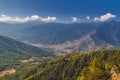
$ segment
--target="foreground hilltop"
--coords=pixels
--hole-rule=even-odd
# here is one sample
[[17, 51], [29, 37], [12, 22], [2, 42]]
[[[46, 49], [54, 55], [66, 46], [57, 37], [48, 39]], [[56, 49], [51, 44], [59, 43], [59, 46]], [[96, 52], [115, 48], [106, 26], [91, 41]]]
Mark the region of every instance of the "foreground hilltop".
[[35, 67], [30, 68], [23, 74], [19, 74], [20, 79], [17, 78], [17, 80], [50, 80], [119, 80], [120, 78], [120, 50], [101, 50], [99, 51], [93, 51], [86, 53], [88, 54], [81, 53], [83, 52], [72, 54], [66, 55], [57, 57], [48, 62], [44, 63], [41, 64]]

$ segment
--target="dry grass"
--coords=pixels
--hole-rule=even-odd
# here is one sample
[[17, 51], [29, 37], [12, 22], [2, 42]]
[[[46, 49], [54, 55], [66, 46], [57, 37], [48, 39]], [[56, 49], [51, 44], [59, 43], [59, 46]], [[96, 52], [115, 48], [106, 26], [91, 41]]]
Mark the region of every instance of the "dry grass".
[[16, 72], [16, 70], [14, 69], [8, 69], [0, 72], [0, 76], [2, 76], [10, 74], [15, 74]]

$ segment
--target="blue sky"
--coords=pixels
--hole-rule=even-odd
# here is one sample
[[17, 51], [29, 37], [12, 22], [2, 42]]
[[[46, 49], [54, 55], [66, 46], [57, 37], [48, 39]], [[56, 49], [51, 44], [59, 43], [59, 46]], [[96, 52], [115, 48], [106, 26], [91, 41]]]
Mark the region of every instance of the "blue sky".
[[1, 0], [0, 3], [0, 14], [2, 15], [4, 15], [2, 14], [7, 15], [15, 17], [16, 16], [23, 17], [35, 15], [38, 15], [42, 17], [54, 16], [61, 21], [70, 21], [70, 18], [73, 17], [78, 17], [83, 20], [87, 19], [86, 18], [86, 16], [90, 16], [90, 19], [95, 17], [99, 17], [104, 14], [109, 13], [113, 14], [117, 16], [116, 19], [119, 19], [120, 9], [120, 0]]

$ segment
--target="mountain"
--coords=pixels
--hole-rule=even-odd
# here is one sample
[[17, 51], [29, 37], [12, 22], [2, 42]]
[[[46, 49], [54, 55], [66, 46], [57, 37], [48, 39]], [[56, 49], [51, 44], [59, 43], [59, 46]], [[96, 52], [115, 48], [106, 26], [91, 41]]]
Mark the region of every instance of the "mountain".
[[[14, 40], [7, 37], [1, 36], [0, 35], [0, 80], [2, 80], [1, 77], [1, 75], [4, 75], [1, 71], [8, 70], [6, 71], [13, 70], [14, 72], [19, 72], [19, 71], [24, 69], [24, 67], [29, 66], [33, 66], [30, 64], [23, 64], [23, 61], [29, 61], [29, 59], [33, 61], [33, 59], [35, 63], [35, 61], [38, 62], [45, 61], [55, 56], [52, 52], [51, 50], [43, 48], [34, 47], [30, 45]], [[39, 60], [36, 58], [40, 58]], [[16, 70], [17, 68], [17, 71]]]
[[[79, 43], [79, 49], [80, 47], [82, 48], [78, 51], [82, 50], [85, 51], [85, 50], [89, 51], [90, 50], [94, 50], [107, 49], [116, 48], [120, 48], [120, 22], [112, 21], [108, 22], [105, 22], [101, 23], [97, 29], [93, 32], [92, 31], [89, 35], [85, 36], [80, 40], [77, 40], [82, 42], [81, 43], [80, 45]], [[84, 45], [86, 49], [83, 49], [83, 47]], [[81, 41], [82, 40], [84, 39], [84, 41]]]
[[104, 49], [119, 48], [120, 46], [120, 22], [111, 21], [109, 22], [104, 22], [100, 24], [98, 28], [94, 31], [90, 33], [82, 38], [78, 40], [76, 40], [70, 43], [72, 43], [72, 46], [70, 46], [71, 49], [71, 47], [75, 48], [72, 50], [77, 51], [84, 51], [97, 50]]
[[[20, 24], [16, 26], [17, 28], [17, 29], [13, 31], [9, 31], [10, 34], [6, 36], [12, 37], [11, 38], [19, 40], [35, 46], [42, 48], [49, 48], [53, 50], [56, 54], [60, 55], [64, 53], [69, 53], [78, 51], [82, 51], [86, 52], [88, 51], [95, 50], [106, 49], [119, 48], [120, 42], [120, 22], [114, 21], [108, 21], [104, 22], [92, 22], [74, 23], [69, 24], [57, 23], [36, 23], [38, 22]], [[21, 24], [22, 28], [20, 26]], [[31, 23], [31, 27], [30, 25]], [[32, 25], [33, 24], [35, 25]]]
[[46, 50], [41, 49], [37, 47], [34, 47], [24, 43], [11, 39], [7, 37], [0, 36], [0, 54], [9, 53], [21, 55], [37, 56], [52, 56], [51, 52], [50, 52]]
[[[29, 68], [30, 69], [24, 72], [26, 73], [22, 74], [18, 74], [20, 75], [15, 79], [20, 80], [119, 80], [120, 78], [120, 50], [101, 50], [99, 51], [92, 51], [85, 54], [81, 52], [82, 53], [76, 53], [62, 56], [56, 57], [56, 58], [49, 61], [50, 62], [43, 63], [35, 67]], [[13, 77], [9, 77], [9, 78], [14, 80], [15, 76]]]
[[21, 30], [16, 32], [17, 33], [13, 35], [13, 38], [23, 41], [31, 43], [35, 43], [48, 44], [61, 44], [66, 42], [67, 41], [73, 41], [82, 37], [94, 30], [98, 27], [98, 23], [73, 23], [69, 24], [55, 23], [48, 23], [44, 24], [36, 26], [25, 28]]
[[62, 53], [68, 53], [75, 52], [79, 51], [77, 52], [81, 51], [85, 52], [93, 50], [109, 49], [117, 48], [118, 50], [120, 47], [120, 22], [112, 21], [108, 21], [110, 22], [104, 22], [98, 23], [98, 27], [92, 31], [87, 34], [83, 36], [78, 39], [76, 39], [72, 41], [68, 41], [64, 43], [57, 45], [58, 44], [52, 45], [45, 45], [45, 46], [41, 44], [32, 44], [32, 45], [40, 47], [43, 46], [41, 47], [45, 47], [53, 49], [55, 53], [59, 54], [58, 55]]
[[66, 53], [79, 52], [81, 51], [86, 52], [94, 50], [110, 49], [117, 48], [119, 48], [108, 43], [106, 43], [106, 42], [99, 39], [96, 39], [96, 40], [92, 37], [91, 37], [93, 33], [94, 35], [94, 32], [92, 33], [85, 36], [80, 39], [72, 41], [69, 41], [65, 43], [57, 45], [46, 45], [36, 44], [32, 44], [32, 45], [40, 47], [44, 47], [48, 48], [53, 49], [56, 54], [59, 55]]
[[94, 35], [91, 36], [95, 39], [99, 39], [103, 41], [112, 45], [117, 46], [119, 47], [120, 45], [120, 22], [110, 21], [112, 22], [106, 22], [101, 25], [100, 26], [96, 31]]
[[3, 35], [7, 35], [15, 29], [14, 25], [13, 24], [5, 23], [0, 22], [0, 34]]
[[[29, 27], [38, 25], [43, 24], [45, 23], [43, 23], [39, 21], [40, 22], [36, 21], [31, 21], [29, 22], [21, 23], [17, 23], [11, 24], [13, 23], [8, 23], [0, 22], [0, 35], [8, 36], [12, 35], [10, 34], [15, 34], [16, 31]], [[13, 33], [13, 32], [14, 32], [15, 33]]]
[[33, 26], [21, 29], [14, 33], [14, 35], [12, 35], [12, 38], [19, 39], [17, 40], [23, 41], [35, 46], [40, 47], [44, 47], [52, 49], [55, 53], [59, 55], [59, 54], [64, 53], [69, 53], [78, 51], [82, 51], [86, 52], [92, 50], [108, 49], [115, 48], [119, 48], [119, 44], [120, 26], [120, 22], [114, 21], [108, 21], [106, 22], [95, 22], [73, 23], [69, 24], [55, 23], [50, 23], [42, 24], [37, 26]]
[[[35, 61], [33, 62], [36, 63], [34, 62], [38, 63], [46, 61], [51, 58], [55, 56], [52, 52], [51, 50], [43, 48], [34, 47], [30, 45], [14, 40], [7, 37], [1, 36], [0, 37], [0, 80], [4, 80], [5, 79], [1, 79], [2, 74], [4, 76], [6, 73], [8, 76], [9, 72], [11, 75], [13, 69], [14, 74], [16, 72], [18, 73], [22, 71], [24, 69], [26, 69], [26, 67], [34, 66], [35, 64], [34, 65], [31, 61]], [[26, 62], [26, 61], [30, 62], [29, 61], [32, 63], [27, 63], [25, 65], [24, 60]]]

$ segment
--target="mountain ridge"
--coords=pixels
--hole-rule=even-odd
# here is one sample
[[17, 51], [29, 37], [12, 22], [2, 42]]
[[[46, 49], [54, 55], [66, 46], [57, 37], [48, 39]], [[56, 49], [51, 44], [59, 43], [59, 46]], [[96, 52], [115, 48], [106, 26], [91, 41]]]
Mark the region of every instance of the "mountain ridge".
[[42, 48], [46, 47], [54, 50], [56, 54], [57, 53], [69, 53], [79, 51], [84, 51], [97, 50], [104, 49], [119, 48], [120, 40], [120, 22], [114, 21], [107, 21], [103, 22], [92, 22], [74, 23], [69, 24], [57, 23], [48, 23], [42, 24], [35, 26], [26, 26], [25, 28], [18, 30], [14, 32], [9, 36], [12, 37], [14, 39], [16, 39], [35, 46], [40, 47], [42, 46]]
[[27, 41], [31, 43], [35, 43], [50, 44], [59, 44], [63, 43], [67, 41], [72, 41], [76, 39], [78, 39], [92, 31], [97, 28], [97, 24], [95, 23], [74, 23], [70, 24], [54, 23], [47, 23], [42, 25], [26, 28], [25, 29], [18, 31], [18, 33], [12, 37], [15, 38], [19, 40]]
[[[40, 56], [39, 55], [44, 56], [46, 55], [43, 55], [47, 53], [47, 50], [46, 52], [43, 50], [37, 47], [34, 47], [30, 45], [26, 44], [22, 42], [17, 41], [9, 38], [8, 37], [0, 36], [0, 49], [1, 51], [5, 51], [21, 54], [19, 53], [29, 55], [33, 56], [32, 55], [32, 54], [38, 56], [36, 55]], [[42, 52], [44, 53], [41, 53]], [[49, 55], [50, 54], [48, 54], [48, 55]]]
[[57, 57], [54, 59], [53, 59], [46, 63], [44, 63], [35, 67], [30, 69], [29, 71], [24, 74], [21, 74], [22, 79], [27, 80], [59, 80], [110, 80], [119, 80], [119, 76], [114, 76], [115, 74], [118, 75], [120, 74], [120, 69], [119, 71], [120, 65], [120, 58], [119, 60], [120, 54], [120, 50], [101, 50], [97, 51], [93, 51], [87, 53], [87, 54], [80, 52], [79, 54], [78, 52], [73, 54], [66, 55]]

